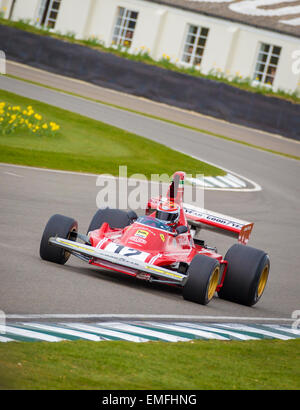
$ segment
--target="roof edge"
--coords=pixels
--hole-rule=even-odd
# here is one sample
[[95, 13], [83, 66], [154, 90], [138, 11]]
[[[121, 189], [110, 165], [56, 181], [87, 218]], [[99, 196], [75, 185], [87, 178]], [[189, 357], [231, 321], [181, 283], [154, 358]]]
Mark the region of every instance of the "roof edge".
[[273, 32], [287, 36], [293, 37], [296, 38], [300, 38], [300, 34], [290, 33], [279, 29], [266, 27], [267, 26], [262, 26], [243, 21], [237, 18], [223, 17], [219, 15], [216, 15], [206, 11], [203, 11], [192, 9], [183, 5], [173, 4], [167, 4], [164, 2], [160, 0], [143, 0], [143, 1], [151, 3], [156, 3], [166, 7], [174, 8], [183, 10], [188, 12], [193, 13], [201, 14], [205, 16], [215, 18], [221, 20], [229, 21], [235, 23], [241, 24], [258, 29]]

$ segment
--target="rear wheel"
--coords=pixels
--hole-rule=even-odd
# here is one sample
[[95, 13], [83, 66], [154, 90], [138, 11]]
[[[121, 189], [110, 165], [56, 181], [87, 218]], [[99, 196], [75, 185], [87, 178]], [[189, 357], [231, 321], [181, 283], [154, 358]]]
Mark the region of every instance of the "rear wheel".
[[88, 232], [98, 229], [101, 227], [104, 222], [108, 223], [111, 228], [115, 228], [122, 229], [131, 224], [133, 220], [137, 219], [137, 214], [133, 211], [129, 211], [127, 212], [122, 210], [116, 209], [104, 208], [106, 209], [100, 209], [96, 212], [89, 225]]
[[239, 244], [235, 244], [227, 252], [224, 259], [228, 262], [228, 266], [223, 285], [218, 294], [220, 298], [249, 306], [256, 304], [261, 297], [265, 289], [268, 278], [270, 266], [270, 261], [268, 255], [262, 250]]
[[59, 214], [56, 214], [51, 217], [46, 225], [42, 237], [40, 245], [40, 257], [45, 260], [60, 264], [65, 264], [70, 257], [70, 253], [61, 248], [54, 246], [49, 244], [49, 238], [57, 236], [61, 238], [72, 240], [76, 241], [76, 236], [78, 229], [78, 225], [77, 221], [73, 219]]
[[217, 286], [219, 282], [220, 272], [220, 265], [218, 261], [209, 257], [205, 255], [196, 255], [193, 259], [187, 271], [188, 278], [185, 285], [183, 289], [183, 295], [184, 299], [205, 305], [212, 299], [216, 290]]

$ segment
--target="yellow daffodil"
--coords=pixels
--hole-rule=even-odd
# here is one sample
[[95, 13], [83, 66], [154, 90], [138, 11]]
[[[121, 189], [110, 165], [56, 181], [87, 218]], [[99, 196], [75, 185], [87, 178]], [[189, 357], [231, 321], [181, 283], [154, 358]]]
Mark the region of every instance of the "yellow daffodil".
[[2, 133], [10, 133], [22, 128], [26, 125], [28, 131], [31, 131], [40, 136], [43, 132], [46, 135], [51, 135], [51, 133], [54, 133], [60, 129], [60, 126], [53, 121], [49, 123], [45, 122], [42, 115], [34, 111], [33, 107], [30, 105], [24, 108], [18, 105], [14, 105], [7, 103], [4, 101], [0, 101], [0, 122]]
[[53, 122], [51, 123], [50, 123], [52, 131], [56, 131], [59, 130], [60, 126]]

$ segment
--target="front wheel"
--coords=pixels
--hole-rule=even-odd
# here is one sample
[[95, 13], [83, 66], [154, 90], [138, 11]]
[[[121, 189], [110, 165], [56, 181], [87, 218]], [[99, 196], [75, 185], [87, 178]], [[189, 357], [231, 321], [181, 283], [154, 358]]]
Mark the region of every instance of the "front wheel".
[[193, 259], [187, 271], [188, 278], [183, 289], [183, 295], [184, 299], [201, 304], [206, 305], [213, 297], [219, 282], [220, 272], [220, 265], [218, 261], [205, 255], [196, 255]]
[[220, 298], [249, 306], [256, 304], [261, 297], [263, 293], [267, 283], [270, 267], [270, 261], [268, 255], [262, 250], [239, 244], [234, 244], [227, 252], [224, 259], [228, 262], [228, 266], [222, 288], [217, 292]]
[[57, 236], [61, 238], [72, 240], [76, 240], [76, 234], [78, 230], [78, 223], [74, 219], [58, 214], [54, 214], [49, 220], [44, 230], [41, 241], [40, 246], [40, 257], [45, 260], [60, 264], [65, 264], [70, 256], [69, 252], [59, 247], [54, 246], [49, 243], [49, 238]]

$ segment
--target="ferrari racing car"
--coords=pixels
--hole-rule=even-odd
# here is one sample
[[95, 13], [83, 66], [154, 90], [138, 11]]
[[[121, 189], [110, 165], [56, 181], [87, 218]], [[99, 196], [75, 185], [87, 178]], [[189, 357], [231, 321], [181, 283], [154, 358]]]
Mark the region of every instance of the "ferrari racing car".
[[[92, 265], [108, 270], [120, 272], [142, 280], [176, 286], [182, 288], [183, 299], [205, 305], [212, 299], [216, 291], [220, 298], [250, 306], [254, 305], [261, 298], [267, 282], [270, 266], [269, 256], [263, 251], [247, 245], [253, 227], [251, 223], [183, 203], [184, 184], [185, 172], [175, 172], [173, 178], [165, 198], [151, 198], [147, 205], [145, 215], [138, 217], [135, 212], [109, 208], [99, 209], [92, 219], [86, 234], [78, 233], [78, 222], [72, 218], [57, 214], [50, 218], [44, 230], [40, 245], [40, 255], [43, 260], [65, 265], [71, 254]], [[237, 238], [239, 242], [230, 247], [225, 256], [218, 254], [216, 248], [209, 247], [199, 237], [200, 229], [211, 229]]]

